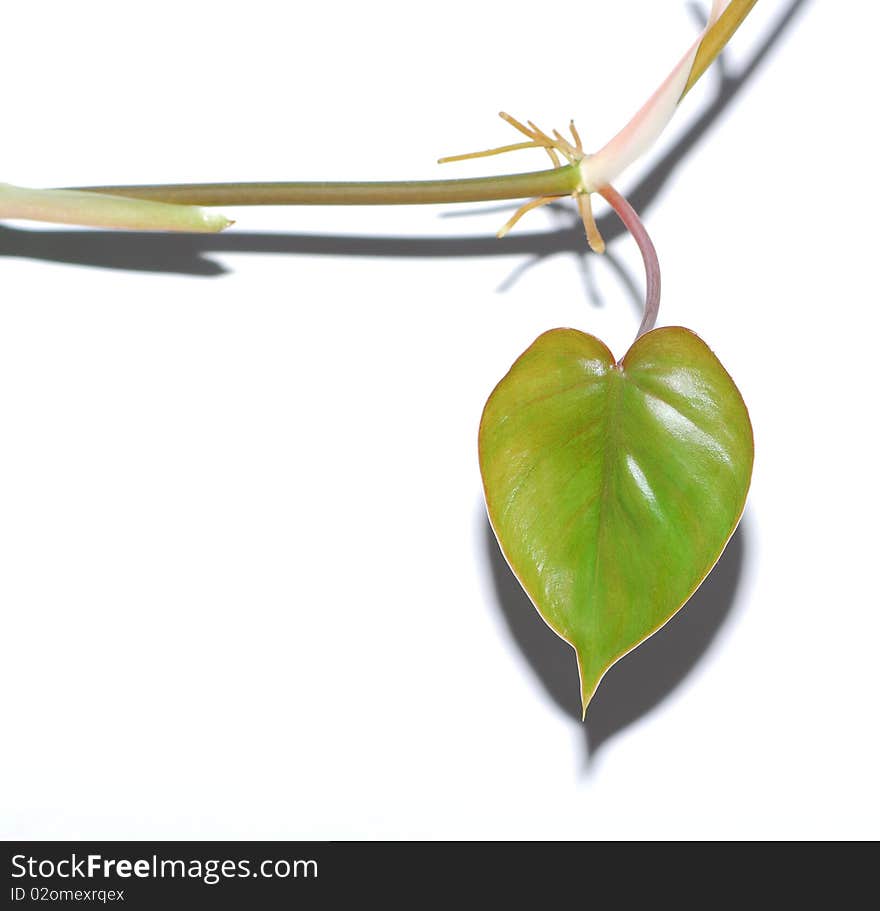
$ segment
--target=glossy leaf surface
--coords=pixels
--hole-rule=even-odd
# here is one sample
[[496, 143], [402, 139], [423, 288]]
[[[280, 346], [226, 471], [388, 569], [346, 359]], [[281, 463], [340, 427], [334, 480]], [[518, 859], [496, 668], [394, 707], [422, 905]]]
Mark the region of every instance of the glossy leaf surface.
[[617, 660], [662, 626], [690, 597], [717, 561], [742, 514], [753, 464], [753, 436], [747, 410], [734, 383], [706, 344], [689, 330], [672, 326], [641, 335], [619, 364], [601, 340], [572, 329], [556, 329], [542, 335], [514, 364], [487, 401], [480, 427], [480, 462], [490, 520], [509, 564], [547, 624], [575, 648], [579, 666], [584, 712], [604, 673]]

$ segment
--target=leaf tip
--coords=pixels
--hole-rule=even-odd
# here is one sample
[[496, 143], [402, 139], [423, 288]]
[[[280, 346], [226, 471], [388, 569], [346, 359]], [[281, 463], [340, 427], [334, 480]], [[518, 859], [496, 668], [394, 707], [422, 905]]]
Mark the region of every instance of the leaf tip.
[[588, 670], [586, 656], [579, 647], [575, 647], [577, 658], [577, 662], [581, 692], [582, 714], [582, 721], [585, 721], [588, 708], [591, 701], [601, 680], [601, 674], [597, 675]]

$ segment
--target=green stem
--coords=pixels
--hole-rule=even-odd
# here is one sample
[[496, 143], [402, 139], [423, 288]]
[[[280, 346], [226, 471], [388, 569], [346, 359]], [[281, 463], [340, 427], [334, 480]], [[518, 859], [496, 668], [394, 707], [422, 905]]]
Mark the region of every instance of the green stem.
[[[576, 164], [548, 170], [483, 178], [423, 181], [377, 182], [298, 182], [99, 186], [74, 188], [79, 190], [138, 199], [195, 206], [318, 205], [387, 205], [473, 202], [551, 196], [568, 196], [580, 186], [581, 177]], [[687, 93], [714, 60], [758, 0], [733, 0], [702, 41], [682, 96]]]
[[579, 185], [580, 175], [576, 165], [569, 165], [557, 169], [483, 178], [423, 181], [377, 182], [297, 182], [198, 184], [87, 187], [81, 189], [109, 195], [196, 206], [311, 205], [386, 205], [469, 202], [514, 199], [541, 196], [565, 196], [571, 194]]

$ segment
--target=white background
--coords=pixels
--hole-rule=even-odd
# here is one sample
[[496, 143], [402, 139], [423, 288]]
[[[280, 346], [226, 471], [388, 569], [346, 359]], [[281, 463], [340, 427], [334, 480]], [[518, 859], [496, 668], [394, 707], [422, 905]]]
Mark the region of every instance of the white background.
[[[492, 238], [509, 207], [228, 210], [238, 223], [220, 238], [126, 236], [17, 223], [0, 226], [0, 608], [2, 618], [0, 836], [48, 838], [537, 838], [878, 837], [877, 367], [875, 41], [880, 20], [871, 5], [761, 0], [726, 55], [727, 80], [713, 69], [686, 101], [664, 142], [617, 182], [641, 211], [664, 265], [660, 324], [686, 324], [713, 346], [749, 403], [758, 447], [753, 486], [741, 528], [707, 585], [675, 621], [608, 674], [582, 726], [573, 655], [542, 626], [488, 538], [476, 456], [477, 423], [488, 392], [537, 333], [561, 325], [596, 332], [620, 355], [636, 330], [641, 273], [635, 246], [602, 208], [610, 256], [588, 256], [570, 210], [535, 212], [504, 242]], [[597, 147], [632, 114], [692, 39], [697, 22], [680, 0], [519, 6], [505, 2], [279, 4], [19, 4], [4, 15], [2, 181], [37, 186], [202, 180], [431, 178], [544, 168], [538, 152], [439, 169], [437, 156], [515, 141], [498, 108], [560, 128], [574, 115], [589, 147]], [[790, 21], [744, 83], [735, 80], [788, 12]]]

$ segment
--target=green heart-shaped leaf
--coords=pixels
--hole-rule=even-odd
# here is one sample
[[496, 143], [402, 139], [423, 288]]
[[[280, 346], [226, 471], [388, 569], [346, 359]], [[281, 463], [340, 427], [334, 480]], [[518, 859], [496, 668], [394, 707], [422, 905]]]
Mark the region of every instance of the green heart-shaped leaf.
[[486, 405], [480, 425], [480, 462], [490, 520], [507, 560], [545, 621], [577, 651], [584, 712], [604, 673], [616, 661], [657, 630], [688, 600], [719, 558], [743, 511], [753, 465], [753, 436], [747, 410], [733, 381], [705, 343], [689, 330], [677, 327], [656, 329], [640, 337], [618, 364], [602, 341], [573, 329], [556, 329], [540, 336], [495, 388]]

